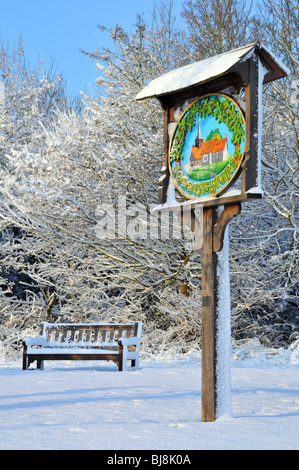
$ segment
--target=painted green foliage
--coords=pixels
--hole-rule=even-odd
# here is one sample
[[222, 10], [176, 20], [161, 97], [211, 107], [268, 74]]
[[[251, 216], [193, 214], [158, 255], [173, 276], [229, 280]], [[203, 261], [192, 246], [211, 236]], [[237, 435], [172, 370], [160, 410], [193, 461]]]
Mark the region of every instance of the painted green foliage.
[[239, 144], [246, 139], [244, 139], [243, 119], [238, 110], [230, 100], [216, 95], [207, 96], [202, 99], [197, 100], [187, 111], [183, 118], [179, 122], [172, 144], [170, 155], [170, 161], [179, 160], [182, 158], [182, 152], [187, 131], [192, 129], [196, 121], [197, 112], [200, 118], [204, 118], [208, 116], [212, 116], [220, 123], [225, 123], [229, 131], [230, 131], [234, 134], [230, 142], [235, 145]]

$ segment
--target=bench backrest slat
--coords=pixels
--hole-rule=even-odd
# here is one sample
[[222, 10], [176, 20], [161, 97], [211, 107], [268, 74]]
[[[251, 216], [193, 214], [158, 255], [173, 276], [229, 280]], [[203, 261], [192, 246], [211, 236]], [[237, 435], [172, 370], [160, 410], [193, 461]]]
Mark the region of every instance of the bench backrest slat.
[[53, 324], [44, 322], [42, 333], [47, 342], [56, 344], [60, 346], [85, 345], [91, 345], [96, 346], [103, 343], [108, 344], [115, 343], [122, 337], [128, 337], [137, 336], [138, 329], [140, 321], [130, 325], [118, 324]]

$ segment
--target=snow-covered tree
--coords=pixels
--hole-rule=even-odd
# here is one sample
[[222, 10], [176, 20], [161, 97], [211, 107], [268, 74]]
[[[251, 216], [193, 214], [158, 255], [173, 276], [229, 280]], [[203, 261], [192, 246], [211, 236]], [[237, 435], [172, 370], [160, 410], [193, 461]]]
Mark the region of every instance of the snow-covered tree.
[[[0, 44], [0, 66], [1, 88], [0, 111], [0, 160], [1, 182], [0, 214], [1, 242], [1, 275], [0, 306], [1, 311], [0, 324], [5, 325], [22, 327], [31, 315], [35, 316], [43, 308], [47, 308], [45, 286], [38, 284], [31, 275], [34, 270], [32, 265], [40, 259], [44, 259], [43, 249], [34, 232], [29, 233], [18, 218], [18, 202], [17, 195], [19, 190], [18, 185], [26, 173], [29, 178], [33, 178], [34, 169], [40, 165], [45, 142], [44, 130], [52, 118], [53, 114], [58, 108], [65, 110], [68, 106], [64, 83], [60, 76], [55, 74], [51, 71], [46, 72], [40, 62], [38, 69], [32, 71], [27, 64], [21, 40], [18, 47], [11, 50], [1, 39]], [[11, 181], [12, 185], [8, 192], [5, 191]], [[11, 212], [16, 216], [11, 218]], [[14, 193], [14, 186], [18, 191]], [[9, 194], [13, 195], [12, 201]]]
[[[99, 80], [102, 94], [99, 100], [85, 97], [86, 107], [84, 115], [79, 116], [71, 110], [56, 110], [47, 126], [41, 123], [42, 144], [37, 147], [24, 146], [13, 155], [6, 155], [14, 171], [3, 170], [5, 183], [1, 191], [6, 205], [5, 221], [22, 230], [22, 235], [15, 243], [22, 254], [31, 251], [32, 257], [25, 270], [38, 290], [38, 294], [29, 289], [32, 297], [31, 305], [39, 301], [39, 317], [55, 320], [57, 316], [71, 321], [142, 318], [165, 329], [169, 323], [167, 312], [165, 294], [175, 296], [179, 285], [188, 275], [189, 268], [186, 259], [186, 245], [183, 241], [147, 236], [139, 221], [141, 215], [146, 230], [152, 230], [156, 235], [159, 228], [149, 218], [152, 206], [156, 201], [162, 149], [162, 127], [161, 110], [157, 103], [150, 102], [139, 105], [134, 97], [148, 78], [147, 59], [157, 64], [159, 74], [161, 70], [161, 63], [154, 60], [155, 48], [153, 42], [154, 32], [160, 42], [162, 38], [155, 21], [153, 28], [146, 31], [142, 21], [138, 22], [135, 32], [131, 37], [120, 28], [112, 32], [118, 52], [96, 52], [97, 58], [106, 65]], [[109, 204], [116, 215], [117, 237], [107, 238], [100, 233], [101, 210]], [[23, 306], [28, 325], [36, 320], [36, 315], [31, 317], [25, 307], [25, 298]], [[127, 226], [121, 227], [121, 216], [126, 216]], [[20, 254], [19, 267], [27, 261]], [[159, 306], [164, 299], [164, 307]]]
[[[188, 230], [178, 236], [182, 228], [175, 216], [161, 222], [153, 216], [152, 209], [158, 201], [158, 188], [163, 147], [163, 120], [161, 106], [153, 99], [138, 104], [134, 97], [150, 80], [169, 70], [252, 41], [258, 22], [268, 46], [287, 43], [286, 50], [272, 48], [292, 70], [292, 77], [265, 88], [265, 130], [263, 154], [265, 199], [261, 203], [244, 205], [241, 215], [231, 223], [231, 271], [234, 339], [243, 340], [257, 335], [265, 344], [286, 345], [296, 333], [297, 229], [297, 127], [296, 68], [298, 36], [292, 15], [289, 11], [290, 45], [284, 38], [285, 31], [282, 27], [275, 43], [269, 14], [251, 20], [251, 8], [237, 0], [199, 2], [187, 0], [180, 24], [174, 19], [171, 2], [162, 2], [149, 19], [138, 17], [133, 33], [126, 32], [120, 25], [110, 29], [100, 27], [101, 33], [110, 35], [115, 46], [84, 53], [94, 61], [99, 72], [97, 97], [84, 96], [79, 112], [67, 102], [60, 77], [40, 71], [29, 72], [25, 65], [22, 48], [12, 57], [2, 48], [0, 69], [5, 91], [0, 103], [1, 209], [1, 281], [0, 302], [1, 310], [0, 331], [36, 327], [41, 319], [75, 321], [126, 321], [138, 318], [144, 321], [149, 348], [176, 347], [186, 351], [192, 345], [199, 346], [200, 314], [200, 260], [193, 248]], [[216, 24], [220, 16], [224, 30], [218, 34]], [[188, 295], [181, 295], [181, 285], [188, 286]], [[264, 0], [266, 6], [275, 0]], [[275, 18], [275, 7], [270, 14]], [[198, 23], [201, 29], [193, 28]]]
[[201, 60], [237, 48], [254, 41], [253, 20], [253, 2], [248, 2], [245, 0], [185, 0], [183, 3], [183, 9], [182, 14], [186, 22], [188, 34], [186, 38], [187, 50], [189, 50], [189, 60]]
[[267, 344], [276, 344], [291, 341], [298, 330], [298, 319], [295, 314], [298, 306], [298, 128], [298, 5], [292, 0], [265, 0], [261, 2], [258, 10], [254, 9], [251, 4], [237, 0], [215, 1], [188, 0], [184, 2], [183, 14], [187, 22], [189, 35], [187, 39], [192, 45], [191, 52], [200, 59], [218, 54], [260, 39], [290, 70], [290, 76], [264, 87], [263, 130], [263, 150], [262, 155], [264, 200], [258, 204], [243, 205], [242, 214], [231, 223], [231, 248], [230, 252], [232, 285], [232, 316], [234, 337], [242, 339], [257, 335]]
[[299, 135], [298, 131], [299, 119], [299, 75], [298, 71], [299, 59], [299, 21], [298, 4], [290, 0], [264, 0], [262, 14], [264, 25], [263, 32], [265, 41], [289, 69], [290, 73], [285, 79], [274, 82], [265, 90], [264, 111], [265, 118], [264, 155], [263, 161], [265, 168], [264, 186], [268, 200], [276, 212], [286, 220], [289, 228], [293, 233], [294, 237], [298, 238], [299, 225], [298, 212], [299, 178]]

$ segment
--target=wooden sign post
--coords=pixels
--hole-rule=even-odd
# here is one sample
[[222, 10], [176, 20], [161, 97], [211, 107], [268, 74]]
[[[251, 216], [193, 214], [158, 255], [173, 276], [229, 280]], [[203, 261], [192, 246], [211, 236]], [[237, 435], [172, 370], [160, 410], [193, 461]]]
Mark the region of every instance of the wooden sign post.
[[214, 421], [216, 417], [217, 389], [216, 378], [217, 344], [217, 336], [215, 333], [216, 327], [217, 309], [219, 301], [217, 272], [218, 268], [217, 258], [217, 254], [222, 248], [225, 229], [230, 220], [241, 212], [241, 204], [237, 203], [232, 205], [226, 205], [218, 218], [216, 208], [203, 208], [203, 240], [202, 247], [200, 251], [202, 268], [202, 340], [201, 342], [202, 352], [202, 421]]
[[[288, 71], [267, 49], [257, 42], [212, 58], [174, 70], [152, 81], [135, 98], [141, 100], [154, 97], [159, 100], [164, 110], [164, 158], [161, 173], [158, 205], [155, 211], [166, 211], [189, 207], [195, 220], [197, 207], [202, 207], [201, 227], [202, 239], [200, 251], [202, 274], [202, 330], [201, 335], [202, 363], [201, 418], [203, 422], [212, 421], [219, 417], [221, 381], [219, 366], [224, 360], [229, 361], [230, 336], [222, 330], [219, 319], [222, 314], [220, 280], [222, 275], [219, 257], [222, 252], [226, 228], [231, 219], [241, 213], [242, 202], [262, 198], [261, 176], [262, 85], [287, 75]], [[167, 197], [170, 181], [174, 185], [178, 196], [177, 205], [168, 205]], [[224, 355], [219, 345], [227, 342], [228, 354]], [[199, 230], [199, 225], [195, 222], [192, 226], [194, 231]], [[230, 322], [230, 308], [224, 312]], [[230, 191], [239, 182], [240, 188]]]

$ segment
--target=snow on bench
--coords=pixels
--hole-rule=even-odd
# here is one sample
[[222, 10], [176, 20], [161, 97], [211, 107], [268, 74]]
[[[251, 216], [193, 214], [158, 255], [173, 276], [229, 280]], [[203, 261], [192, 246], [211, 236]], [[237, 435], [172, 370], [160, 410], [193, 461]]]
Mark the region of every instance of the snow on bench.
[[103, 324], [96, 324], [54, 323], [43, 322], [41, 325], [41, 337], [23, 338], [23, 370], [27, 370], [32, 362], [37, 361], [37, 368], [43, 369], [43, 360], [111, 360], [117, 364], [119, 371], [127, 370], [127, 361], [131, 361], [131, 368], [136, 370], [139, 366], [139, 356], [142, 326], [142, 322], [136, 321], [135, 323], [129, 324], [115, 324], [111, 323]]

